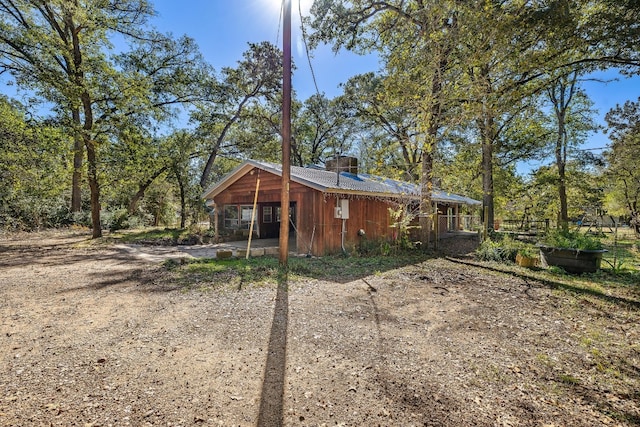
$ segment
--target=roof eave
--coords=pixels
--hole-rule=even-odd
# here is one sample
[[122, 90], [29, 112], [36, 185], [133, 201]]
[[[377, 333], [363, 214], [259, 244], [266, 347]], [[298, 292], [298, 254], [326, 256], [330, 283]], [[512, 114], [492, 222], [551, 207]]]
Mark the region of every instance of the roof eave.
[[204, 199], [213, 199], [223, 191], [237, 181], [243, 176], [255, 167], [260, 167], [260, 166], [250, 161], [246, 161], [237, 167], [226, 175], [218, 182], [209, 187], [208, 189], [203, 192], [202, 197]]

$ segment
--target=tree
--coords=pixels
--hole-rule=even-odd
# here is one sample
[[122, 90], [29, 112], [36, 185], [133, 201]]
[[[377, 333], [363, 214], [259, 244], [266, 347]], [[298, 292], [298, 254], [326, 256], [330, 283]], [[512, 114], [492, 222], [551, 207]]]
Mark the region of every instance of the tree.
[[349, 117], [341, 98], [330, 100], [323, 94], [316, 94], [309, 97], [295, 112], [293, 120], [292, 145], [292, 157], [293, 163], [299, 166], [322, 163], [328, 157], [342, 154], [350, 150], [352, 141], [357, 131], [356, 121]]
[[[32, 90], [45, 99], [55, 104], [59, 111], [64, 113], [74, 134], [74, 168], [72, 188], [72, 211], [80, 211], [80, 177], [83, 154], [86, 149], [89, 165], [89, 181], [91, 195], [94, 238], [101, 235], [99, 216], [99, 190], [96, 150], [98, 142], [92, 133], [94, 129], [93, 88], [101, 73], [110, 69], [102, 51], [107, 49], [108, 42], [106, 32], [114, 29], [135, 33], [135, 25], [139, 24], [150, 11], [144, 3], [127, 2], [91, 4], [86, 9], [76, 2], [38, 1], [23, 0], [14, 2], [2, 0], [0, 4], [0, 40], [3, 46], [1, 59], [4, 69], [12, 73], [18, 84]], [[118, 23], [117, 16], [124, 13], [122, 23]]]
[[589, 131], [596, 129], [592, 119], [591, 103], [584, 92], [578, 87], [578, 72], [575, 71], [568, 75], [559, 76], [552, 85], [548, 86], [545, 91], [552, 108], [553, 116], [552, 121], [556, 131], [555, 140], [553, 144], [557, 174], [557, 185], [559, 205], [558, 226], [567, 231], [569, 221], [567, 197], [567, 182], [566, 170], [568, 155], [572, 148], [583, 142], [586, 135]]
[[68, 146], [68, 140], [54, 124], [41, 122], [27, 113], [25, 108], [19, 104], [10, 102], [4, 97], [0, 95], [0, 183], [0, 229], [35, 229], [69, 224], [72, 218], [68, 209], [63, 208], [65, 199], [68, 195], [62, 182], [71, 169], [71, 153]]
[[[529, 106], [530, 100], [545, 89], [558, 74], [567, 74], [574, 70], [586, 72], [597, 66], [625, 66], [627, 72], [637, 72], [635, 68], [640, 62], [637, 55], [640, 38], [635, 28], [640, 9], [634, 2], [626, 1], [616, 4], [611, 0], [580, 2], [574, 0], [545, 2], [495, 1], [468, 2], [443, 0], [433, 2], [397, 0], [378, 1], [360, 0], [347, 3], [331, 0], [314, 2], [313, 13], [317, 39], [333, 43], [336, 50], [343, 47], [364, 53], [375, 49], [380, 53], [388, 75], [385, 91], [397, 95], [397, 100], [416, 113], [425, 138], [425, 147], [430, 147], [429, 139], [441, 138], [452, 129], [453, 110], [476, 125], [482, 157], [483, 203], [488, 212], [487, 223], [493, 225], [495, 189], [493, 179], [496, 158], [535, 155], [537, 150], [528, 150], [521, 144], [513, 144], [504, 136]], [[432, 152], [423, 150], [422, 178], [429, 175]], [[423, 101], [416, 104], [414, 97]]]
[[564, 51], [573, 55], [563, 65], [572, 68], [576, 66], [598, 67], [596, 68], [611, 67], [618, 68], [626, 74], [638, 74], [640, 70], [640, 33], [637, 29], [637, 24], [640, 20], [640, 4], [635, 0], [602, 0], [585, 2], [577, 0], [564, 0], [554, 2], [532, 15], [541, 22], [546, 29], [546, 40], [554, 40]]
[[635, 102], [628, 101], [622, 106], [618, 106], [607, 113], [605, 118], [610, 129], [611, 148], [604, 154], [607, 163], [606, 174], [610, 181], [613, 194], [617, 195], [620, 203], [624, 205], [631, 224], [635, 228], [636, 236], [640, 238], [640, 169], [638, 165], [638, 158], [640, 151], [640, 99]]
[[203, 190], [209, 181], [214, 162], [231, 128], [241, 120], [246, 110], [250, 105], [258, 103], [262, 100], [276, 97], [281, 87], [282, 54], [278, 48], [267, 42], [256, 44], [249, 44], [249, 50], [244, 53], [236, 68], [224, 68], [219, 79], [210, 78], [206, 83], [206, 90], [202, 101], [198, 103], [197, 109], [192, 116], [192, 120], [198, 123], [198, 132], [208, 141], [208, 155], [200, 179], [200, 185]]
[[353, 119], [359, 121], [368, 142], [362, 149], [367, 153], [367, 159], [374, 159], [373, 165], [378, 172], [386, 169], [390, 169], [387, 174], [411, 181], [419, 181], [422, 152], [418, 140], [418, 130], [417, 117], [411, 113], [410, 108], [402, 103], [398, 103], [385, 89], [385, 77], [371, 73], [351, 77], [344, 86], [344, 94], [340, 97], [340, 101], [345, 107]]
[[420, 214], [421, 236], [425, 248], [429, 246], [432, 224], [433, 159], [437, 140], [446, 127], [445, 116], [449, 109], [450, 92], [455, 80], [450, 74], [454, 67], [453, 53], [458, 39], [458, 5], [456, 1], [425, 2], [421, 1], [388, 1], [356, 0], [346, 4], [336, 0], [325, 0], [313, 3], [312, 12], [315, 18], [312, 25], [315, 30], [314, 39], [333, 43], [336, 50], [345, 47], [361, 52], [366, 52], [374, 49], [381, 53], [388, 77], [385, 80], [385, 91], [396, 105], [402, 105], [413, 112], [420, 130], [416, 133], [422, 155], [421, 162], [421, 191]]
[[[74, 140], [74, 165], [72, 181], [72, 211], [78, 211], [81, 206], [80, 186], [85, 152], [88, 166], [87, 174], [90, 190], [93, 237], [101, 237], [100, 206], [100, 147], [108, 142], [116, 129], [131, 116], [147, 111], [150, 116], [173, 103], [185, 102], [185, 95], [172, 96], [178, 92], [168, 89], [167, 84], [176, 90], [175, 77], [188, 77], [187, 66], [199, 59], [193, 43], [185, 38], [178, 42], [146, 29], [147, 20], [153, 13], [150, 4], [144, 0], [126, 0], [112, 1], [90, 0], [86, 2], [50, 0], [0, 0], [0, 67], [12, 74], [20, 88], [33, 92], [38, 98], [53, 104], [53, 109], [63, 124], [70, 130]], [[136, 50], [128, 54], [108, 56], [114, 49], [109, 37], [118, 34], [136, 45]]]

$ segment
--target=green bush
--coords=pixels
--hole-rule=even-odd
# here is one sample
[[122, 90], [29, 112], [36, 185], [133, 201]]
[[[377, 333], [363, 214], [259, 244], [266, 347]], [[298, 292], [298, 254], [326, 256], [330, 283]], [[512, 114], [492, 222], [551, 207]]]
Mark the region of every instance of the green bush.
[[139, 213], [131, 215], [126, 208], [122, 207], [123, 208], [115, 208], [111, 210], [106, 210], [101, 213], [101, 225], [103, 229], [107, 229], [113, 232], [124, 229], [132, 229], [145, 227], [150, 225], [152, 219], [149, 214]]
[[524, 245], [523, 243], [515, 240], [510, 237], [506, 236], [495, 235], [481, 243], [476, 251], [476, 254], [479, 259], [485, 261], [495, 261], [499, 262], [514, 261], [518, 252]]
[[519, 248], [517, 252], [521, 256], [530, 258], [534, 258], [539, 256], [539, 248], [534, 246], [530, 244], [523, 243]]
[[546, 246], [560, 248], [567, 248], [581, 250], [599, 250], [603, 248], [601, 240], [597, 237], [575, 231], [553, 230], [547, 233], [543, 238], [540, 243]]

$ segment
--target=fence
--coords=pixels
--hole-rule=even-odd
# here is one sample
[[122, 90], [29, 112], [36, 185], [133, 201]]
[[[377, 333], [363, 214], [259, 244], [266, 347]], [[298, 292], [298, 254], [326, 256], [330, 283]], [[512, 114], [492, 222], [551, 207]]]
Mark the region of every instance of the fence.
[[440, 234], [448, 232], [463, 231], [477, 231], [482, 229], [482, 222], [480, 216], [468, 215], [438, 214], [438, 228]]
[[528, 220], [506, 219], [498, 222], [498, 220], [495, 228], [501, 231], [519, 232], [526, 233], [536, 234], [540, 232], [544, 232], [548, 230], [550, 226], [550, 219], [540, 220]]

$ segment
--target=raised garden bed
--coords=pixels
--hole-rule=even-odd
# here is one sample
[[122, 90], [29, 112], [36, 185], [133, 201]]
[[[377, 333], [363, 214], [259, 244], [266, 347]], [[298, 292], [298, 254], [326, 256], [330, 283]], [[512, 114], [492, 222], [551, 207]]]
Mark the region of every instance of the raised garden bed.
[[586, 250], [581, 250], [569, 248], [559, 248], [540, 245], [540, 259], [543, 267], [556, 266], [563, 268], [566, 272], [577, 274], [595, 272], [600, 268], [603, 253], [608, 251], [606, 249]]

